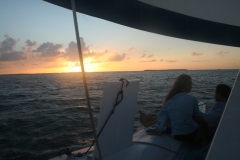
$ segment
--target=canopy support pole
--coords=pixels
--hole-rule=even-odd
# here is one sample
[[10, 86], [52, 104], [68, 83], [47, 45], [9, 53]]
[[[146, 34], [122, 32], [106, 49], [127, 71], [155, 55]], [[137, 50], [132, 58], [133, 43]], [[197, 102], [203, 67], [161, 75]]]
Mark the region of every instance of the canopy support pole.
[[101, 154], [99, 145], [94, 124], [90, 101], [88, 90], [86, 78], [84, 66], [82, 52], [81, 48], [80, 39], [77, 21], [76, 11], [75, 4], [75, 0], [71, 0], [73, 15], [74, 22], [76, 35], [77, 44], [78, 48], [79, 58], [81, 66], [81, 68], [83, 80], [85, 92], [87, 103], [87, 104], [89, 111], [90, 118], [93, 131], [94, 136], [98, 151], [99, 157], [100, 160], [102, 160], [102, 156]]

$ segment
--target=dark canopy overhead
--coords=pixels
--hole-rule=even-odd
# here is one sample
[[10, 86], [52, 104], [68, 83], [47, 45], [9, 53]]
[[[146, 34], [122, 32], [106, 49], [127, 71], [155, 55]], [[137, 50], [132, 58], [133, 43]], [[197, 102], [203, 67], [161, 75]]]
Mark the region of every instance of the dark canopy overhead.
[[[212, 1], [207, 2], [205, 1], [200, 1], [196, 3], [189, 0], [169, 1], [143, 0], [139, 1], [135, 0], [75, 0], [77, 12], [80, 12], [85, 14], [130, 27], [150, 32], [168, 36], [190, 40], [224, 45], [231, 46], [240, 47], [240, 10], [236, 9], [240, 6], [240, 1], [229, 0], [227, 1], [221, 0], [215, 1], [217, 5], [214, 5]], [[46, 1], [59, 6], [69, 9], [71, 9], [71, 0], [44, 0]]]

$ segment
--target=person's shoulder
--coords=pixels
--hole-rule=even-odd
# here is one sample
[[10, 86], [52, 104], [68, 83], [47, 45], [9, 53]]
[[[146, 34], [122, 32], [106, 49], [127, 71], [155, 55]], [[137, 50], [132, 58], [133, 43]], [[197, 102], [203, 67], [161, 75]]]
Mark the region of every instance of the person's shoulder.
[[220, 102], [220, 106], [225, 107], [227, 103], [228, 102]]
[[215, 110], [222, 112], [223, 112], [224, 109], [226, 105], [226, 102], [216, 102], [212, 108], [213, 112]]
[[184, 95], [190, 98], [196, 98], [194, 96], [188, 93], [185, 93], [184, 91]]
[[215, 102], [215, 103], [213, 107], [214, 108], [218, 108], [225, 107], [226, 106], [226, 102]]
[[185, 95], [190, 99], [194, 100], [198, 100], [197, 99], [195, 96], [188, 94]]

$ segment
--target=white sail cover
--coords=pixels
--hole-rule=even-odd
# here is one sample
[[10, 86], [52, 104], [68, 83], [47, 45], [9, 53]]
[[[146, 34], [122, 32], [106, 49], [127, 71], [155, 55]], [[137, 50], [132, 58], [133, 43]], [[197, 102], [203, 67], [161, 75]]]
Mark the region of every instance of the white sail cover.
[[[76, 10], [79, 12], [130, 27], [150, 32], [168, 36], [190, 40], [198, 41], [217, 44], [240, 47], [240, 8], [239, 10], [240, 0], [213, 0], [209, 1], [205, 0], [152, 0], [82, 0], [76, 0]], [[69, 9], [71, 9], [71, 0], [44, 0], [46, 1], [59, 6]]]

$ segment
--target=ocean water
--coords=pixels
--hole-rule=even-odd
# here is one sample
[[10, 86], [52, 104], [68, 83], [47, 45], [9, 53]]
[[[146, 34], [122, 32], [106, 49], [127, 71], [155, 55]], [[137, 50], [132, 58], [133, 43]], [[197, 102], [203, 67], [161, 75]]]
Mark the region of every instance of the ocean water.
[[[6, 75], [0, 75], [0, 159], [31, 160], [40, 160], [52, 158], [58, 155], [60, 149], [68, 147], [71, 151], [79, 149], [89, 144], [93, 139], [93, 135], [89, 118], [82, 80], [80, 73], [62, 73], [60, 74], [50, 74]], [[87, 77], [89, 92], [95, 125], [97, 122], [103, 87], [104, 82], [109, 81], [118, 81], [121, 77], [129, 80], [134, 79], [140, 79], [140, 84], [137, 103], [139, 108], [144, 111], [149, 115], [155, 115], [160, 111], [162, 100], [169, 90], [176, 77], [183, 73], [190, 75], [193, 81], [193, 86], [190, 94], [195, 96], [199, 101], [203, 101], [209, 109], [214, 103], [214, 89], [217, 84], [224, 83], [232, 87], [234, 83], [238, 70], [218, 70], [196, 71], [183, 70], [181, 71], [151, 71], [129, 72], [116, 72], [94, 73], [87, 73]], [[143, 128], [139, 122], [139, 116], [136, 109], [134, 129], [135, 132]]]

